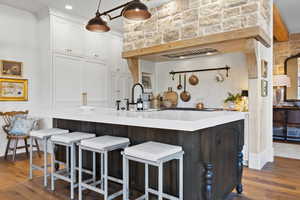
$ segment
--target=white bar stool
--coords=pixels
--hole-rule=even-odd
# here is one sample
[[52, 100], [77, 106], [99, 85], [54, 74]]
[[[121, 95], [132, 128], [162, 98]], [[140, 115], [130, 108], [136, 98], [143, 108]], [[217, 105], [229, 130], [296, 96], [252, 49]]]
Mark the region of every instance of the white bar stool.
[[[108, 152], [120, 149], [125, 149], [130, 143], [130, 139], [122, 137], [106, 136], [99, 137], [81, 141], [79, 147], [79, 200], [82, 200], [82, 189], [88, 189], [101, 194], [104, 195], [104, 200], [110, 200], [115, 198], [123, 194], [123, 190], [122, 190], [110, 195], [108, 193], [108, 181], [110, 181], [124, 185], [123, 184], [123, 180], [114, 177], [108, 176]], [[99, 153], [101, 157], [101, 180], [99, 181], [94, 180], [94, 183], [90, 184], [84, 183], [82, 180], [82, 150], [90, 151], [94, 153]], [[95, 158], [93, 161], [93, 170], [95, 173], [96, 167]], [[100, 184], [100, 189], [96, 186]]]
[[[177, 146], [155, 142], [147, 142], [138, 145], [126, 148], [122, 153], [123, 157], [123, 178], [124, 182], [123, 189], [123, 200], [129, 200], [129, 160], [146, 164], [145, 165], [145, 194], [135, 200], [143, 200], [141, 199], [149, 200], [149, 193], [157, 195], [159, 200], [167, 199], [172, 200], [183, 200], [183, 158], [184, 152], [181, 146]], [[163, 165], [164, 163], [175, 159], [179, 160], [179, 197], [172, 196], [163, 192]], [[158, 167], [158, 191], [150, 188], [149, 185], [149, 165]]]
[[[30, 137], [30, 167], [29, 178], [32, 179], [33, 179], [33, 170], [38, 170], [43, 171], [44, 175], [44, 187], [47, 187], [48, 183], [47, 179], [48, 175], [48, 167], [52, 166], [50, 165], [48, 165], [47, 152], [48, 154], [48, 141], [52, 135], [65, 134], [70, 132], [67, 130], [55, 128], [51, 128], [53, 129], [44, 129], [40, 130], [32, 131], [29, 133]], [[42, 141], [43, 145], [44, 153], [44, 165], [42, 166], [34, 165], [33, 162], [33, 140], [36, 139], [40, 141]]]
[[[57, 145], [66, 146], [66, 163], [62, 163], [67, 165], [64, 167], [66, 168], [56, 171], [55, 166], [56, 163], [60, 163], [62, 162], [56, 160], [55, 157], [55, 153], [54, 151], [51, 155], [51, 166], [52, 170], [51, 177], [51, 190], [54, 191], [55, 189], [55, 183], [56, 179], [60, 179], [70, 183], [71, 187], [71, 199], [74, 199], [74, 188], [79, 185], [75, 185], [76, 183], [76, 144], [82, 140], [87, 139], [89, 139], [95, 137], [95, 134], [84, 133], [80, 132], [75, 132], [67, 134], [55, 135], [51, 137], [52, 148], [54, 149], [56, 144]], [[69, 167], [69, 149], [70, 147], [71, 155], [71, 162]], [[87, 173], [91, 173], [87, 170], [86, 171]], [[70, 166], [70, 171], [69, 169]]]

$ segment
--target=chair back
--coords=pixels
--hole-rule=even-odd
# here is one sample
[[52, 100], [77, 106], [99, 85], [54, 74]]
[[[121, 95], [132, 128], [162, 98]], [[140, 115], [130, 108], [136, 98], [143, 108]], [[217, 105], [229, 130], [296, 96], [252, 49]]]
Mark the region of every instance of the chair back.
[[4, 112], [0, 112], [0, 117], [1, 115], [5, 124], [3, 127], [4, 131], [8, 134], [9, 134], [8, 131], [8, 129], [7, 129], [11, 124], [13, 117], [17, 115], [28, 115], [29, 111], [27, 110], [25, 111], [18, 111]]

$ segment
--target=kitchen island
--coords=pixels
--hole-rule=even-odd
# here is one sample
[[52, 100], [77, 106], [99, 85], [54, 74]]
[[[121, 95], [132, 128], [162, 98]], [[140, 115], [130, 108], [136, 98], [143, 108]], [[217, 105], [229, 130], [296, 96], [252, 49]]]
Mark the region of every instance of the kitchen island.
[[[140, 112], [118, 111], [110, 109], [101, 109], [89, 112], [52, 112], [53, 126], [59, 128], [67, 129], [72, 132], [77, 131], [96, 133], [97, 136], [108, 135], [126, 137], [130, 139], [132, 145], [136, 145], [148, 141], [153, 141], [182, 146], [185, 153], [184, 158], [184, 200], [218, 200], [225, 199], [235, 188], [239, 194], [243, 191], [241, 182], [243, 169], [243, 156], [242, 151], [244, 143], [244, 124], [245, 114], [239, 112], [217, 111], [213, 112], [191, 111], [174, 111], [170, 110], [149, 112]], [[172, 161], [164, 165], [164, 192], [177, 196], [178, 186], [178, 165], [177, 161]], [[144, 189], [144, 166], [138, 163], [130, 162], [130, 188], [138, 192], [143, 193]], [[119, 152], [112, 152], [109, 158], [109, 174], [122, 178], [122, 160]], [[157, 169], [151, 166], [150, 171], [150, 187], [157, 189]], [[83, 158], [85, 168], [91, 168], [92, 155], [86, 152]], [[65, 153], [63, 148], [58, 148], [56, 152], [57, 156], [63, 161]]]

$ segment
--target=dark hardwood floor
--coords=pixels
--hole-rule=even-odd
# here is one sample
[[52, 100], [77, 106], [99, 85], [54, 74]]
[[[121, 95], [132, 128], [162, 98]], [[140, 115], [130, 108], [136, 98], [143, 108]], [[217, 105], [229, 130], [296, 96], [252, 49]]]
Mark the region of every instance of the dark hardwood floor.
[[[228, 200], [300, 200], [300, 160], [295, 160], [276, 157], [274, 163], [267, 164], [262, 171], [252, 170], [245, 168], [243, 181], [244, 187], [244, 191], [243, 195], [232, 194]], [[68, 185], [62, 181], [58, 181], [56, 185], [56, 189], [55, 193], [43, 188], [42, 183], [42, 174], [39, 172], [35, 172], [35, 179], [32, 181], [28, 180], [28, 162], [24, 155], [18, 157], [15, 163], [1, 159], [0, 160], [0, 200], [65, 200], [69, 199]], [[91, 200], [102, 199], [101, 196], [92, 192], [85, 192], [85, 200]], [[41, 163], [43, 159], [36, 159], [35, 162]]]

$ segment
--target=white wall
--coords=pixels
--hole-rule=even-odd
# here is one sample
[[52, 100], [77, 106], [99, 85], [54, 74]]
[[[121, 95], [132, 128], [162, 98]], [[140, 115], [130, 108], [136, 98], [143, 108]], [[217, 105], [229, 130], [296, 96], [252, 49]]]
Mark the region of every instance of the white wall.
[[[37, 52], [38, 54], [37, 31], [37, 21], [34, 15], [28, 12], [9, 7], [8, 6], [0, 5], [0, 25], [1, 29], [0, 34], [0, 59], [4, 59], [18, 61], [23, 62], [24, 76], [22, 77], [29, 80], [29, 102], [0, 102], [0, 111], [23, 110], [28, 109], [31, 111], [36, 110], [39, 102], [38, 85], [39, 87], [39, 72], [38, 59]], [[1, 127], [0, 134], [0, 156], [2, 156], [5, 150], [6, 140], [5, 135]], [[3, 125], [2, 118], [0, 124]]]
[[[248, 89], [248, 73], [244, 54], [240, 53], [233, 53], [229, 54], [225, 54], [213, 56], [196, 58], [187, 60], [174, 61], [157, 63], [156, 66], [157, 91], [162, 92], [167, 90], [170, 86], [180, 94], [181, 91], [176, 90], [178, 83], [178, 75], [175, 76], [174, 82], [169, 74], [170, 71], [175, 70], [173, 71], [191, 70], [211, 68], [221, 67], [225, 67], [225, 64], [232, 68], [229, 73], [229, 77], [222, 83], [215, 82], [215, 76], [218, 72], [218, 71], [214, 71], [195, 73], [194, 74], [198, 76], [200, 81], [197, 86], [192, 86], [188, 83], [187, 84], [187, 89], [191, 94], [192, 98], [191, 98], [190, 102], [184, 103], [180, 99], [179, 106], [184, 107], [194, 107], [198, 101], [203, 101], [206, 107], [223, 107], [223, 102], [226, 97], [228, 92], [237, 93], [244, 89]], [[226, 77], [226, 71], [219, 71], [221, 73]], [[188, 77], [192, 74], [187, 74], [187, 82], [188, 81]], [[184, 79], [182, 75], [182, 85]]]

